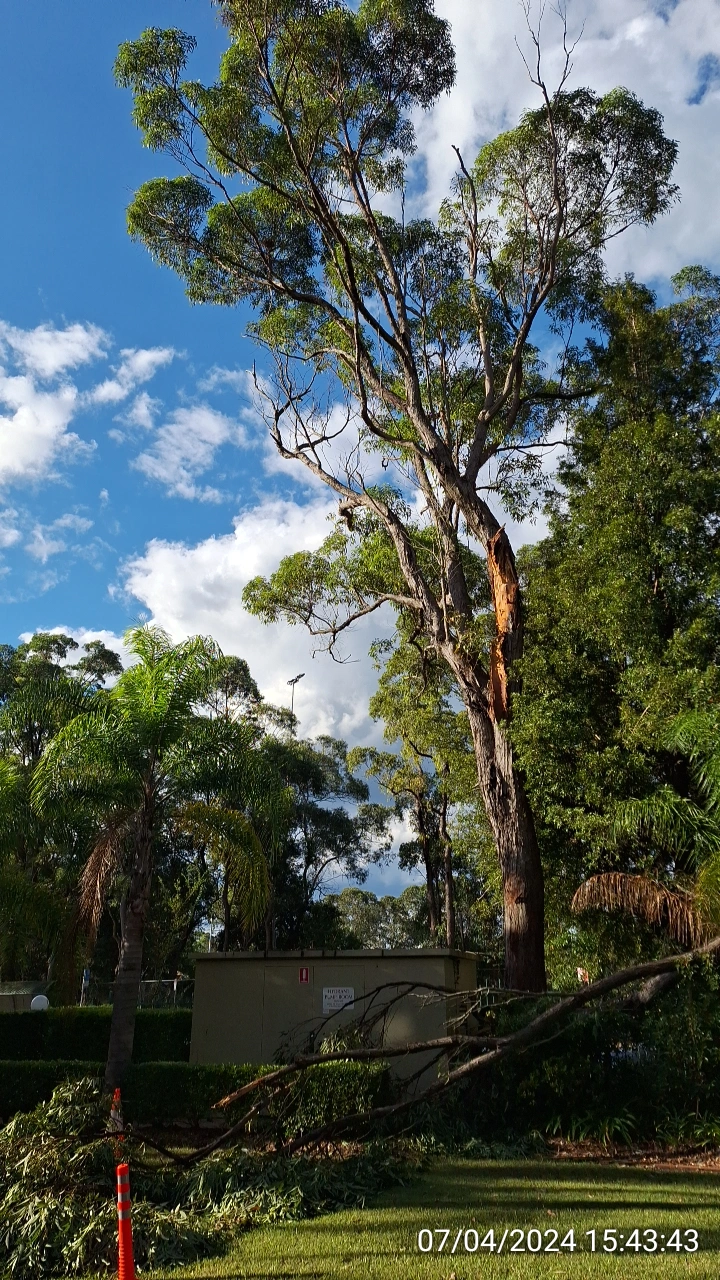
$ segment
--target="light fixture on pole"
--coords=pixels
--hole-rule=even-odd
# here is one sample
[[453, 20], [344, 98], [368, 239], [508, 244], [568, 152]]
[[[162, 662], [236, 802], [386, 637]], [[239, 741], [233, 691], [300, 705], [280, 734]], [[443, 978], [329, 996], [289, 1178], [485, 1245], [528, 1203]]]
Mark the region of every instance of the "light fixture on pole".
[[294, 697], [295, 687], [299, 680], [304, 677], [305, 673], [299, 673], [299, 674], [287, 681], [287, 682], [291, 687], [291, 714], [294, 714]]

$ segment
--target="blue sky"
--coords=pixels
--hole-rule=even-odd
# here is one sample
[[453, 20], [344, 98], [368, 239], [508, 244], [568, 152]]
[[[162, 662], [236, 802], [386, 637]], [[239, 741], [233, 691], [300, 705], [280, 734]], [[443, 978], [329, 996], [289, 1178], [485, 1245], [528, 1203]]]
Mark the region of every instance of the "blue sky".
[[[219, 413], [228, 408], [227, 390], [199, 396], [196, 384], [212, 365], [237, 365], [243, 345], [241, 316], [214, 309], [199, 310], [187, 306], [179, 281], [154, 266], [145, 252], [125, 235], [124, 210], [133, 189], [163, 166], [162, 160], [142, 149], [129, 119], [130, 96], [114, 87], [111, 68], [118, 44], [148, 25], [167, 25], [189, 18], [199, 38], [198, 71], [212, 77], [224, 40], [209, 4], [147, 3], [100, 5], [89, 0], [32, 5], [4, 0], [1, 12], [0, 81], [6, 126], [0, 143], [7, 195], [2, 204], [2, 322], [16, 330], [31, 331], [42, 325], [55, 330], [54, 376], [34, 378], [46, 413], [69, 419], [65, 433], [76, 433], [85, 448], [68, 446], [60, 434], [28, 450], [24, 465], [2, 489], [6, 505], [17, 512], [3, 523], [21, 534], [5, 552], [5, 574], [0, 583], [3, 599], [3, 639], [13, 642], [21, 631], [63, 620], [72, 627], [93, 626], [121, 630], [133, 616], [133, 603], [107, 594], [118, 564], [154, 536], [183, 537], [203, 538], [216, 529], [247, 487], [249, 454], [236, 450], [218, 451], [218, 501], [188, 504], [188, 499], [169, 496], [128, 463], [143, 452], [148, 429], [119, 422], [145, 392], [145, 422], [163, 418], [147, 409], [147, 399], [162, 400], [170, 413], [202, 402]], [[5, 333], [5, 373], [28, 376], [28, 357]], [[92, 390], [112, 379], [117, 368], [125, 377], [118, 387], [93, 396]], [[78, 390], [75, 405], [51, 405], [70, 385]], [[120, 352], [159, 349], [158, 357], [127, 359]], [[47, 351], [54, 335], [37, 336], [34, 348]], [[222, 440], [223, 422], [206, 423]]]
[[[303, 733], [334, 732], [354, 743], [378, 737], [365, 712], [375, 676], [366, 656], [369, 642], [391, 622], [373, 619], [348, 639], [346, 666], [317, 654], [300, 628], [264, 628], [240, 608], [241, 588], [252, 574], [271, 571], [282, 554], [322, 540], [333, 505], [327, 493], [276, 460], [251, 405], [248, 371], [257, 352], [243, 335], [243, 315], [221, 308], [191, 308], [176, 277], [156, 267], [125, 232], [125, 207], [140, 182], [173, 169], [164, 158], [143, 150], [130, 118], [130, 96], [113, 85], [112, 66], [118, 44], [149, 26], [180, 25], [198, 38], [192, 74], [211, 80], [226, 37], [208, 0], [41, 0], [0, 0], [1, 169], [5, 193], [0, 212], [0, 640], [12, 643], [35, 629], [67, 628], [80, 640], [102, 634], [111, 642], [143, 611], [177, 635], [210, 631], [226, 650], [244, 655], [268, 698], [289, 702], [288, 677], [306, 671], [295, 698]], [[585, 26], [572, 80], [604, 90], [622, 82], [664, 113], [668, 132], [679, 140], [682, 202], [657, 228], [629, 233], [612, 246], [611, 272], [630, 270], [666, 289], [669, 273], [695, 260], [720, 270], [720, 224], [716, 214], [720, 175], [720, 2], [714, 0], [569, 0], [570, 30]], [[524, 36], [521, 6], [496, 0], [438, 0], [437, 9], [452, 21], [458, 54], [458, 86], [418, 123], [419, 208], [434, 213], [453, 172], [453, 142], [467, 155], [535, 101], [513, 41]], [[559, 29], [550, 16], [545, 31], [548, 79], [560, 62]], [[538, 526], [516, 531], [519, 539], [538, 537]]]

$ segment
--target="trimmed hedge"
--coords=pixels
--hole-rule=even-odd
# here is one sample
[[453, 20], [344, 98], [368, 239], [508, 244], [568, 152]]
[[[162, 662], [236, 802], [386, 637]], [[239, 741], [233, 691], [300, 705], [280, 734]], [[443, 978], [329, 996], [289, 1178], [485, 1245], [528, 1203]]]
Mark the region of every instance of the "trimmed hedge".
[[[161, 1125], [179, 1120], [191, 1123], [223, 1113], [212, 1112], [212, 1107], [220, 1098], [252, 1080], [260, 1071], [273, 1069], [244, 1065], [192, 1065], [174, 1062], [133, 1063], [122, 1090], [124, 1115], [127, 1121]], [[306, 1073], [283, 1108], [282, 1127], [287, 1134], [299, 1132], [327, 1122], [346, 1112], [376, 1105], [387, 1096], [389, 1087], [387, 1068], [381, 1063], [339, 1063], [321, 1064]], [[0, 1061], [0, 1117], [6, 1122], [15, 1112], [32, 1110], [38, 1103], [49, 1099], [54, 1088], [63, 1081], [104, 1074], [104, 1063], [73, 1060], [59, 1061]], [[225, 1113], [228, 1119], [238, 1118], [243, 1103]]]
[[[112, 1006], [52, 1008], [43, 1013], [31, 1012], [0, 1013], [0, 1060], [79, 1061], [96, 1064], [107, 1057]], [[135, 1062], [189, 1062], [192, 1009], [139, 1009], [136, 1016], [133, 1058]]]

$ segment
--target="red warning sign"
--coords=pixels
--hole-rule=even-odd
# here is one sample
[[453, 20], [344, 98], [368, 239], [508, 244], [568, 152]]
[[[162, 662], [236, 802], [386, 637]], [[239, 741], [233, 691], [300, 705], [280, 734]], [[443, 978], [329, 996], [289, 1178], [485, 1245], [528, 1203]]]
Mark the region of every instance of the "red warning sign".
[[299, 967], [299, 984], [309, 984], [309, 967]]

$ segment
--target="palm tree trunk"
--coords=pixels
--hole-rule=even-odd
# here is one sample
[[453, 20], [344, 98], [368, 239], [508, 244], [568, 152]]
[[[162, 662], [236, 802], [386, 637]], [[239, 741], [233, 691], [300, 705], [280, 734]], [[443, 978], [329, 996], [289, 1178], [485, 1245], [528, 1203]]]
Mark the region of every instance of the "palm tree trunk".
[[133, 864], [128, 891], [121, 919], [122, 932], [119, 961], [114, 985], [113, 1006], [108, 1053], [105, 1076], [105, 1088], [110, 1091], [121, 1085], [132, 1059], [135, 1022], [142, 970], [143, 946], [152, 875], [152, 834], [150, 816], [146, 811], [143, 815], [135, 844]]

